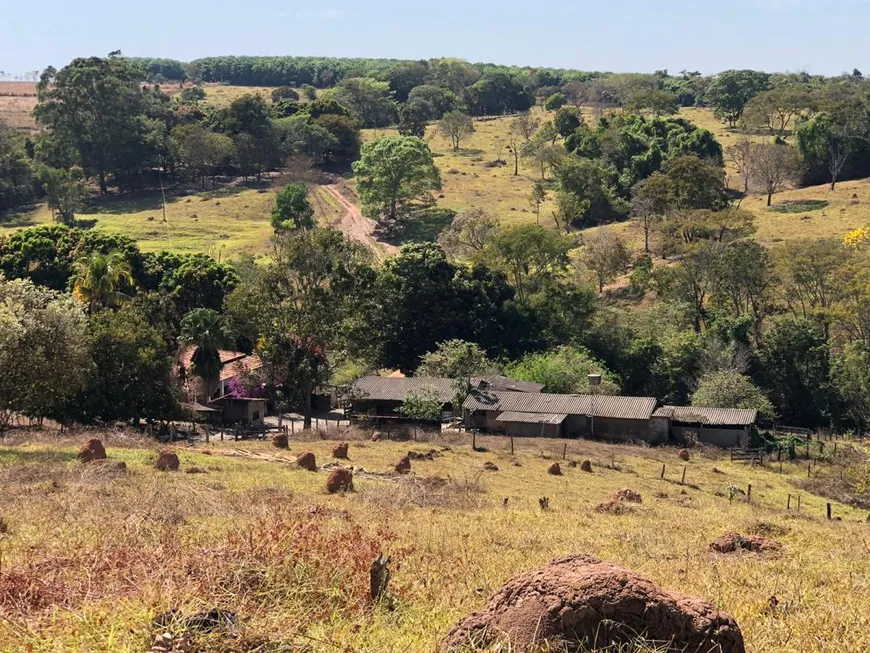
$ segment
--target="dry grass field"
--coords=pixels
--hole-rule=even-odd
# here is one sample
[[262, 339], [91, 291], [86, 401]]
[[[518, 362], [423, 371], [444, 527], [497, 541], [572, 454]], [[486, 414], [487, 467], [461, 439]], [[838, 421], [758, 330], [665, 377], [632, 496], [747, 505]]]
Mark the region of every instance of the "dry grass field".
[[[349, 464], [368, 470], [355, 476], [355, 493], [327, 495], [324, 469], [314, 473], [297, 468], [292, 457], [303, 451], [315, 452], [319, 466], [330, 461], [331, 440], [292, 441], [286, 454], [261, 441], [177, 447], [182, 471], [160, 473], [153, 468], [156, 446], [121, 434], [100, 433], [111, 460], [127, 463], [128, 473], [76, 462], [75, 451], [90, 434], [61, 438], [55, 434], [11, 435], [0, 446], [0, 650], [12, 652], [85, 651], [141, 652], [148, 648], [157, 615], [174, 608], [184, 615], [214, 608], [236, 611], [245, 627], [240, 641], [213, 637], [199, 644], [208, 651], [352, 651], [356, 653], [431, 652], [454, 620], [483, 604], [510, 576], [570, 552], [585, 552], [633, 569], [663, 587], [708, 599], [738, 620], [752, 653], [843, 653], [870, 650], [870, 575], [866, 562], [870, 549], [866, 513], [834, 502], [832, 522], [825, 518], [825, 500], [806, 491], [807, 463], [749, 467], [715, 451], [697, 452], [684, 464], [674, 450], [569, 440], [567, 459], [593, 461], [592, 474], [563, 465], [564, 477], [547, 475], [546, 466], [563, 455], [563, 441], [519, 440], [516, 456], [511, 456], [504, 438], [480, 438], [489, 452], [473, 452], [464, 436], [440, 436], [429, 442], [351, 440]], [[782, 544], [777, 553], [726, 555], [709, 553], [708, 542], [729, 531], [765, 534]], [[369, 564], [380, 551], [393, 556], [392, 608], [371, 606], [367, 597]], [[624, 514], [601, 513], [594, 508], [619, 487], [640, 492], [643, 502]], [[434, 460], [413, 461], [409, 478], [388, 472], [405, 452], [436, 450]], [[838, 463], [810, 465], [815, 484], [843, 473]], [[266, 457], [258, 460], [234, 455], [238, 450]], [[550, 497], [550, 510], [538, 508], [541, 496]], [[752, 483], [751, 504], [739, 493]], [[499, 471], [482, 471], [486, 460], [497, 464]], [[839, 462], [849, 445], [840, 441]], [[685, 464], [687, 485], [679, 484]]]
[[37, 102], [36, 93], [36, 83], [29, 82], [1, 81], [0, 86], [0, 120], [8, 126], [16, 129], [35, 130], [36, 124], [32, 114]]

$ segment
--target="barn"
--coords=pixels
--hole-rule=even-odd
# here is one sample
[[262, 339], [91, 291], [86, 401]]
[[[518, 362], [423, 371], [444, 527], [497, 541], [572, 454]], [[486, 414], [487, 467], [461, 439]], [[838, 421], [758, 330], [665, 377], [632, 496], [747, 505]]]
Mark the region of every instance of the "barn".
[[590, 437], [616, 441], [645, 440], [649, 438], [649, 422], [658, 402], [654, 398], [593, 395], [570, 395], [474, 390], [463, 404], [465, 422], [469, 428], [515, 436]]
[[353, 384], [350, 396], [350, 408], [352, 417], [384, 417], [401, 418], [398, 410], [409, 393], [419, 392], [425, 389], [431, 390], [442, 404], [442, 411], [451, 412], [455, 394], [454, 383], [452, 379], [432, 377], [403, 377], [365, 376], [360, 378]]
[[653, 420], [667, 420], [670, 441], [685, 445], [688, 440], [696, 439], [702, 443], [725, 448], [747, 446], [758, 412], [754, 409], [742, 409], [699, 407], [662, 406], [653, 415]]

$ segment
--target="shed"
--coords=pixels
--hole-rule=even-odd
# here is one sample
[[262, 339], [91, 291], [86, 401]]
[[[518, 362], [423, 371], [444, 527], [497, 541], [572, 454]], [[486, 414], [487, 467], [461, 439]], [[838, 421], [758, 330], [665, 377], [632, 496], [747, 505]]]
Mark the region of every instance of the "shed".
[[504, 413], [530, 413], [566, 416], [561, 422], [561, 434], [566, 437], [594, 437], [613, 440], [648, 439], [648, 423], [657, 403], [655, 398], [597, 395], [571, 395], [474, 390], [463, 404], [467, 424], [471, 427], [492, 432], [505, 433], [505, 423], [497, 418]]
[[421, 391], [426, 388], [431, 389], [442, 404], [442, 411], [452, 411], [452, 404], [455, 394], [454, 383], [452, 379], [432, 377], [399, 377], [365, 376], [357, 380], [353, 385], [350, 399], [352, 416], [402, 417], [397, 411], [409, 393]]
[[696, 437], [702, 443], [728, 448], [748, 445], [751, 431], [757, 418], [757, 409], [739, 409], [727, 408], [663, 406], [654, 412], [653, 419], [668, 419], [671, 439], [684, 445], [691, 437]]

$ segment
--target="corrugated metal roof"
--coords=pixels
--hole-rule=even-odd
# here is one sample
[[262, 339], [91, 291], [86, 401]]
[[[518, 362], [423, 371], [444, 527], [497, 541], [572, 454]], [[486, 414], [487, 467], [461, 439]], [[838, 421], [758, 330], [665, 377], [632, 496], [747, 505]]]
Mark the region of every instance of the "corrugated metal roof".
[[597, 417], [645, 420], [650, 418], [657, 402], [654, 398], [597, 395], [565, 395], [557, 394], [487, 391], [473, 391], [466, 400], [463, 407], [472, 411], [479, 410], [504, 412], [508, 411], [530, 413], [544, 413], [574, 415], [593, 415]]
[[511, 391], [533, 393], [540, 393], [543, 388], [543, 384], [517, 380], [501, 375], [492, 375], [476, 379], [472, 379], [472, 384], [485, 389], [499, 391]]
[[397, 377], [365, 376], [357, 380], [353, 385], [354, 390], [364, 399], [383, 401], [404, 401], [408, 392], [417, 391], [425, 387], [432, 388], [440, 400], [445, 403], [453, 402], [455, 394], [452, 379], [429, 377]]
[[696, 423], [719, 426], [749, 426], [755, 423], [757, 413], [757, 409], [740, 409], [705, 407], [693, 407], [663, 406], [653, 414], [657, 417], [668, 417], [677, 422]]
[[541, 424], [561, 424], [567, 418], [567, 414], [533, 413], [527, 413], [521, 412], [507, 411], [500, 414], [496, 419], [497, 422], [511, 422]]

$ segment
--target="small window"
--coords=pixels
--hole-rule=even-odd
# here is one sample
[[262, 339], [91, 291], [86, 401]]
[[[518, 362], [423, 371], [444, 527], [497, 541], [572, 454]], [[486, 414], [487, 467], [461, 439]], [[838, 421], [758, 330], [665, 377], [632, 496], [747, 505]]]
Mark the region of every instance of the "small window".
[[259, 410], [255, 410], [253, 413], [253, 418], [252, 416], [253, 421], [256, 421], [260, 419], [260, 412]]

